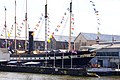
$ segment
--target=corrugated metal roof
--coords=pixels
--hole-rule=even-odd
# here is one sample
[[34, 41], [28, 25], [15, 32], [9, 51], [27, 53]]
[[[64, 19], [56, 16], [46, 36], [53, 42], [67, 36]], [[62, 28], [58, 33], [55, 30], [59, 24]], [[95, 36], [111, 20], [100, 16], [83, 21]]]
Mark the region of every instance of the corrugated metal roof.
[[120, 44], [95, 44], [90, 47], [97, 48], [102, 48], [100, 49], [105, 48], [120, 48]]
[[[64, 42], [68, 42], [69, 38], [69, 36], [58, 35], [54, 35], [55, 40], [58, 41]], [[71, 42], [75, 42], [74, 41], [76, 37], [74, 36], [71, 37]]]
[[[112, 41], [113, 39], [117, 41], [120, 41], [120, 36], [118, 35], [112, 35], [104, 34], [100, 34], [99, 37], [101, 41]], [[98, 35], [99, 34], [91, 33], [80, 33], [88, 40], [96, 40]]]

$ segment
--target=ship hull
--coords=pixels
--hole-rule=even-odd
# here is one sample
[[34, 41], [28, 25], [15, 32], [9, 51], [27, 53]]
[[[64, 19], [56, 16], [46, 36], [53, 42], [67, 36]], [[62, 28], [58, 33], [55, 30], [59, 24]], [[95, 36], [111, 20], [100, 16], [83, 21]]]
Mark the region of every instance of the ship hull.
[[78, 52], [64, 52], [66, 53], [56, 52], [47, 53], [39, 54], [31, 54], [17, 55], [11, 55], [11, 61], [19, 61], [17, 60], [24, 62], [32, 62], [30, 61], [36, 62], [40, 62], [42, 66], [46, 66], [44, 65], [51, 67], [72, 67], [70, 66], [75, 67], [82, 67], [88, 64], [89, 62], [94, 56], [92, 56], [92, 52], [84, 51], [85, 52], [81, 51], [80, 51]]

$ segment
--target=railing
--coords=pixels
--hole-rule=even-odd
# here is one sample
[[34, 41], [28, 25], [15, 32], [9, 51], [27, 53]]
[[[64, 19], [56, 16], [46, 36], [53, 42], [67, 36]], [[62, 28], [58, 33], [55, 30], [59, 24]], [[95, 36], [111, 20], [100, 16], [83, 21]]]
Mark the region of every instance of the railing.
[[[47, 56], [49, 57], [21, 57], [20, 56], [20, 60], [44, 60], [49, 59], [47, 60], [52, 60], [57, 59], [55, 60], [60, 59], [71, 59], [71, 56], [59, 56], [53, 57], [55, 56], [51, 57]], [[89, 57], [93, 57], [89, 54], [85, 54], [83, 55], [72, 55], [72, 58], [80, 58]], [[19, 57], [11, 57], [10, 60], [18, 60], [19, 58]]]

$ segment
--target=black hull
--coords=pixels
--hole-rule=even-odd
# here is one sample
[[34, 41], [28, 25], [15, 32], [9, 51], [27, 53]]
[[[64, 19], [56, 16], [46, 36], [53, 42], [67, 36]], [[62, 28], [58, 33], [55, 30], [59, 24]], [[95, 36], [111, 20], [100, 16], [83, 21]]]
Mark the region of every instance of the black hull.
[[[74, 58], [72, 59], [72, 63], [73, 67], [81, 67], [85, 65], [88, 65], [89, 61], [93, 58], [92, 57], [88, 57], [90, 58], [86, 57], [84, 58]], [[64, 67], [67, 66], [65, 67], [70, 67], [71, 65], [71, 59], [65, 59], [63, 61]], [[62, 66], [62, 59], [57, 59], [59, 60], [55, 60], [55, 67], [56, 66]], [[48, 65], [51, 65], [51, 63], [53, 67], [54, 61], [54, 60], [47, 60]]]
[[44, 54], [46, 53], [42, 54], [29, 54], [15, 55], [11, 55], [11, 61], [17, 61], [19, 60], [23, 62], [29, 62], [31, 61], [36, 62], [40, 62], [42, 66], [45, 66], [47, 64], [48, 67], [54, 67], [52, 66], [57, 67], [71, 67], [72, 64], [72, 67], [83, 67], [87, 65], [88, 65], [89, 61], [94, 57], [92, 54], [92, 52], [86, 51], [78, 51], [77, 53], [75, 52], [65, 52], [67, 53], [55, 52], [48, 53]]

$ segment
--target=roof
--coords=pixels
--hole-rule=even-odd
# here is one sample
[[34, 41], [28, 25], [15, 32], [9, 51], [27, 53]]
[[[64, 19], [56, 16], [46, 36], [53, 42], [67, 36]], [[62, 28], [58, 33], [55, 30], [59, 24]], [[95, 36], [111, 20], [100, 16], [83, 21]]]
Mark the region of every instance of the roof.
[[91, 46], [82, 46], [81, 45], [80, 50], [90, 50], [91, 52], [103, 49], [110, 49], [108, 48], [113, 49], [120, 49], [120, 44], [119, 43], [115, 44], [110, 43], [112, 44], [109, 43], [107, 44], [95, 44]]
[[[100, 34], [99, 36], [100, 40], [105, 41], [112, 41], [114, 39], [116, 41], [120, 41], [120, 35], [112, 35], [104, 34]], [[81, 34], [88, 40], [96, 40], [98, 35], [99, 34], [91, 33], [79, 33]]]
[[120, 44], [96, 44], [92, 45], [92, 47], [97, 48], [120, 48]]
[[[58, 35], [54, 35], [55, 40], [58, 41], [64, 42], [68, 42], [69, 38], [69, 36]], [[74, 36], [71, 37], [71, 42], [75, 42], [74, 41], [76, 37]]]

